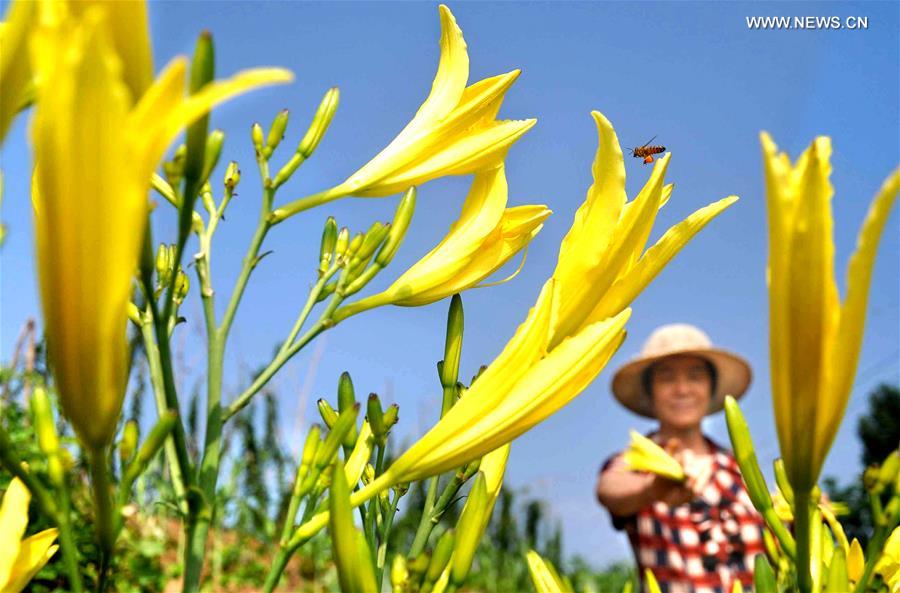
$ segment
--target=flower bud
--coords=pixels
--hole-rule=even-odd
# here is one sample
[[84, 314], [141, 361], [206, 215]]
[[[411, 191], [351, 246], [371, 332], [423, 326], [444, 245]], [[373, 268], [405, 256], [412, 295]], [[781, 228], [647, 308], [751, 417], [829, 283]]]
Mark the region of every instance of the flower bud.
[[[779, 458], [773, 462], [776, 485], [787, 503], [793, 508], [794, 504], [794, 495], [793, 490], [787, 478], [783, 459]], [[814, 496], [812, 500], [818, 500], [818, 496]]]
[[[835, 545], [833, 551], [828, 569], [827, 578], [827, 584], [823, 590], [830, 592], [836, 592], [851, 591], [849, 584], [847, 559], [844, 547], [840, 545]], [[766, 590], [757, 588], [757, 591], [761, 591]], [[828, 545], [827, 542], [822, 545]], [[777, 589], [770, 589], [774, 591]]]
[[[204, 181], [200, 191], [200, 198], [205, 209], [211, 216], [217, 209], [212, 193], [212, 188], [208, 181]], [[194, 224], [192, 228], [196, 229], [196, 220], [193, 220]], [[198, 228], [202, 229], [202, 225]]]
[[441, 575], [451, 558], [454, 548], [455, 533], [453, 529], [449, 529], [442, 534], [438, 539], [426, 570], [423, 591], [429, 590]]
[[319, 106], [311, 124], [304, 137], [298, 146], [297, 151], [304, 159], [309, 158], [323, 138], [334, 116], [339, 103], [339, 89], [336, 87], [331, 87], [325, 94]]
[[884, 460], [879, 469], [875, 489], [876, 494], [882, 492], [885, 488], [890, 486], [900, 474], [900, 453], [896, 449]]
[[337, 107], [339, 94], [337, 88], [333, 88], [328, 91], [320, 104], [312, 122], [306, 133], [296, 149], [295, 153], [289, 160], [278, 172], [273, 180], [273, 184], [276, 188], [287, 181], [305, 160], [310, 157], [319, 144], [331, 122]]
[[461, 353], [464, 325], [464, 319], [462, 301], [459, 294], [455, 294], [451, 300], [448, 314], [444, 358], [440, 373], [442, 387], [446, 389], [454, 387], [457, 382]]
[[173, 297], [174, 302], [178, 305], [182, 304], [189, 291], [190, 285], [190, 280], [187, 274], [186, 274], [179, 268], [175, 282], [175, 289]]
[[387, 266], [393, 258], [399, 248], [408, 228], [415, 209], [416, 195], [416, 187], [411, 187], [405, 193], [399, 204], [392, 222], [390, 231], [384, 243], [375, 258], [376, 263], [383, 268]]
[[358, 231], [351, 240], [347, 250], [346, 257], [352, 261], [353, 257], [362, 245], [364, 238], [364, 234]]
[[405, 556], [402, 554], [396, 554], [391, 564], [390, 575], [391, 586], [394, 593], [407, 593], [409, 590], [409, 573]]
[[64, 472], [59, 454], [61, 450], [59, 446], [59, 439], [54, 420], [50, 399], [44, 387], [38, 385], [33, 391], [31, 397], [31, 410], [39, 447], [48, 461], [48, 472], [53, 483], [58, 486], [64, 483]]
[[173, 187], [177, 186], [180, 182], [184, 175], [184, 171], [187, 149], [185, 145], [181, 144], [176, 148], [172, 159], [163, 163], [163, 171], [168, 184]]
[[310, 428], [305, 441], [301, 456], [301, 461], [294, 481], [293, 492], [293, 497], [299, 497], [305, 494], [304, 487], [308, 488], [312, 486], [312, 481], [307, 480], [314, 463], [316, 454], [321, 444], [321, 427], [317, 424], [313, 424]]
[[352, 274], [358, 274], [368, 263], [375, 251], [389, 233], [389, 227], [377, 221], [371, 225], [369, 229], [365, 234], [362, 242], [358, 250], [354, 254], [349, 266], [353, 269]]
[[384, 413], [379, 399], [376, 393], [371, 393], [368, 398], [367, 403], [367, 418], [371, 426], [373, 434], [377, 443], [383, 445], [387, 432], [387, 428], [384, 421]]
[[263, 129], [258, 122], [252, 125], [251, 130], [251, 139], [254, 147], [258, 155], [263, 155], [264, 141], [264, 134]]
[[489, 501], [484, 473], [479, 472], [474, 480], [464, 507], [456, 526], [458, 536], [451, 565], [450, 582], [460, 587], [465, 581], [471, 568], [474, 555], [483, 534], [483, 524]]
[[288, 123], [289, 113], [287, 109], [282, 109], [275, 117], [268, 133], [265, 146], [263, 149], [263, 155], [267, 158], [269, 158], [282, 140]]
[[[201, 175], [205, 165], [209, 114], [205, 113], [188, 126], [186, 134], [186, 144], [187, 148], [184, 172], [186, 179], [196, 182], [202, 181]], [[214, 47], [212, 37], [209, 31], [203, 31], [198, 37], [190, 71], [189, 91], [193, 96], [214, 80]], [[187, 200], [194, 196], [186, 196]]]
[[859, 581], [864, 572], [865, 564], [865, 560], [862, 548], [857, 538], [853, 538], [848, 550], [847, 559], [847, 575], [849, 580], [855, 583]]
[[126, 469], [123, 476], [123, 480], [133, 482], [146, 468], [162, 447], [178, 420], [178, 414], [172, 410], [166, 410], [150, 431], [143, 443], [140, 447], [134, 460]]
[[200, 178], [201, 182], [208, 180], [213, 170], [217, 164], [221, 155], [225, 137], [224, 132], [220, 130], [216, 129], [208, 135], [206, 143], [203, 169]]
[[726, 420], [728, 429], [735, 455], [752, 502], [758, 511], [762, 512], [773, 505], [763, 476], [758, 465], [752, 440], [745, 420], [735, 399], [730, 396], [726, 396], [725, 404]]
[[335, 424], [338, 418], [338, 414], [324, 398], [320, 398], [317, 402], [318, 409], [323, 421], [327, 428], [331, 429]]
[[384, 411], [383, 418], [384, 423], [387, 431], [388, 431], [397, 423], [398, 419], [399, 410], [399, 406], [395, 403], [388, 407], [388, 409]]
[[349, 248], [349, 229], [346, 227], [342, 227], [338, 234], [335, 246], [335, 258], [344, 258]]
[[350, 503], [350, 489], [341, 464], [334, 464], [331, 474], [331, 487], [329, 499], [330, 523], [333, 556], [336, 566], [341, 589], [345, 593], [360, 591], [376, 591], [375, 580], [370, 551], [364, 537], [354, 526], [352, 509]]
[[224, 177], [224, 184], [227, 189], [231, 191], [239, 184], [241, 173], [237, 162], [231, 161], [227, 167]]
[[171, 280], [171, 274], [173, 273], [175, 252], [175, 245], [160, 244], [156, 257], [156, 268], [158, 285], [162, 287], [167, 286]]
[[776, 580], [775, 574], [765, 555], [760, 553], [755, 556], [754, 563], [754, 585], [755, 591], [761, 592], [768, 591], [777, 591]]
[[336, 244], [338, 231], [336, 221], [333, 217], [329, 216], [324, 226], [320, 249], [320, 260], [318, 270], [320, 277], [327, 271], [331, 264]]
[[125, 467], [131, 460], [136, 450], [139, 436], [139, 431], [137, 421], [132, 419], [124, 423], [122, 437], [118, 446], [118, 452], [121, 464], [121, 467]]
[[[350, 374], [346, 371], [341, 374], [339, 379], [338, 390], [338, 411], [342, 414], [347, 410], [354, 406], [358, 406], [355, 397], [355, 393]], [[342, 444], [346, 448], [352, 448], [357, 440], [358, 435], [355, 422], [347, 433]]]
[[[315, 462], [315, 466], [320, 469], [327, 467], [333, 460], [336, 454], [338, 448], [345, 439], [347, 434], [351, 428], [355, 429], [355, 423], [359, 408], [359, 404], [354, 404], [352, 407], [342, 412], [334, 423], [329, 433], [323, 443], [319, 447], [316, 453]], [[343, 473], [343, 467], [341, 469]]]

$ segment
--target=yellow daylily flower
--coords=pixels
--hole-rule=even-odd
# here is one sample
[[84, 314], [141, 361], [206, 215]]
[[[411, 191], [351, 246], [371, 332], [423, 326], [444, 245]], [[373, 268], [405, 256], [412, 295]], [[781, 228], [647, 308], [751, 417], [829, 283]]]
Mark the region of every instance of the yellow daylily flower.
[[[466, 393], [433, 428], [401, 455], [379, 478], [351, 495], [351, 503], [357, 506], [393, 484], [417, 480], [454, 468], [510, 442], [563, 407], [591, 383], [625, 339], [624, 327], [631, 313], [628, 305], [698, 230], [738, 198], [732, 196], [703, 208], [670, 229], [652, 248], [642, 254], [657, 209], [666, 202], [672, 189], [662, 186], [662, 177], [669, 155], [661, 159], [643, 192], [632, 202], [625, 204], [623, 156], [611, 124], [598, 112], [593, 112], [601, 140], [594, 166], [594, 183], [561, 247], [556, 272], [544, 285], [534, 307], [500, 354], [472, 384]], [[292, 539], [300, 542], [324, 527], [328, 517], [323, 513], [300, 527]], [[607, 293], [585, 288], [597, 284], [607, 287]]]
[[341, 309], [335, 315], [337, 321], [362, 311], [386, 304], [405, 306], [418, 306], [434, 302], [476, 286], [496, 271], [527, 245], [538, 234], [551, 211], [544, 205], [528, 205], [506, 208], [508, 188], [503, 165], [492, 169], [476, 174], [459, 219], [452, 224], [448, 233], [440, 243], [402, 275], [384, 292], [364, 298]]
[[526, 557], [530, 575], [537, 593], [572, 593], [572, 588], [565, 583], [551, 563], [543, 558], [535, 550], [528, 550]]
[[95, 449], [106, 445], [114, 433], [127, 380], [128, 366], [126, 327], [128, 304], [148, 213], [148, 192], [151, 174], [169, 143], [186, 125], [209, 110], [214, 104], [257, 86], [291, 80], [290, 72], [279, 69], [260, 69], [241, 73], [229, 80], [210, 84], [195, 95], [185, 97], [186, 59], [176, 58], [134, 105], [123, 75], [122, 59], [114, 48], [105, 12], [96, 7], [37, 38], [33, 48], [38, 58], [39, 99], [32, 130], [36, 167], [32, 186], [40, 289], [50, 361], [63, 409], [84, 444]]
[[15, 0], [8, 6], [4, 21], [0, 26], [0, 99], [0, 144], [3, 141], [12, 121], [20, 106], [31, 78], [26, 56], [28, 36], [33, 25], [36, 3], [26, 0]]
[[846, 298], [840, 303], [833, 270], [834, 245], [832, 238], [830, 138], [818, 136], [793, 166], [785, 153], [780, 153], [768, 134], [761, 133], [764, 159], [768, 210], [769, 250], [770, 351], [773, 400], [777, 429], [787, 475], [794, 489], [809, 491], [815, 483], [842, 419], [853, 382], [862, 341], [868, 293], [878, 242], [900, 187], [900, 168], [890, 175], [874, 200], [859, 235], [856, 250], [849, 263]]
[[557, 280], [556, 289], [564, 295], [559, 301], [560, 307], [550, 343], [552, 347], [590, 323], [610, 317], [628, 306], [695, 234], [717, 215], [737, 200], [737, 196], [729, 196], [700, 209], [669, 229], [650, 249], [644, 250], [658, 211], [668, 200], [674, 187], [663, 183], [670, 156], [666, 154], [657, 161], [649, 179], [634, 200], [627, 202], [624, 158], [613, 125], [599, 112], [595, 110], [592, 114], [597, 126], [599, 141], [592, 171], [593, 181], [585, 201], [577, 211], [573, 225], [561, 243], [558, 261], [553, 277]]
[[[468, 174], [493, 167], [502, 162], [513, 143], [536, 123], [535, 119], [504, 121], [496, 118], [505, 94], [520, 74], [518, 70], [479, 81], [468, 86], [469, 62], [466, 43], [453, 15], [447, 6], [441, 5], [439, 9], [441, 22], [440, 61], [430, 94], [409, 123], [380, 153], [342, 183], [318, 196], [325, 201], [345, 196], [375, 197], [392, 195], [442, 176]], [[275, 210], [274, 220], [282, 220], [302, 209], [301, 200]]]
[[624, 462], [634, 471], [650, 472], [678, 482], [683, 482], [687, 479], [682, 465], [664, 449], [652, 440], [631, 429], [630, 434], [631, 440], [628, 448], [623, 455]]
[[22, 540], [28, 521], [28, 508], [30, 500], [30, 493], [25, 485], [17, 478], [13, 478], [0, 504], [0, 591], [7, 593], [17, 593], [23, 589], [38, 571], [42, 568], [58, 549], [58, 545], [53, 544], [57, 536], [58, 530], [54, 528], [42, 531]]
[[882, 554], [875, 566], [875, 571], [882, 576], [891, 593], [896, 593], [900, 592], [900, 527], [896, 527], [892, 532], [885, 544]]
[[[14, 0], [8, 8], [6, 20], [0, 28], [0, 88], [4, 89], [0, 96], [0, 142], [4, 137], [13, 118], [25, 98], [33, 77], [28, 56], [30, 39], [34, 36], [54, 36], [53, 30], [65, 26], [70, 19], [80, 17], [90, 10], [102, 9], [107, 16], [109, 29], [114, 47], [123, 60], [123, 78], [134, 99], [140, 97], [151, 84], [153, 77], [152, 47], [150, 43], [146, 3], [142, 0], [111, 2], [106, 0]], [[52, 57], [45, 53], [34, 58]]]

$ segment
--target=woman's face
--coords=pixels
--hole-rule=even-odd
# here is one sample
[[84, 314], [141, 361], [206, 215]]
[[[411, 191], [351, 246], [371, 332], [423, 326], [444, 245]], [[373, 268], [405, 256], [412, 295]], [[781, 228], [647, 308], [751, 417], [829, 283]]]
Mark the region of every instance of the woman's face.
[[666, 358], [656, 363], [652, 368], [651, 383], [652, 398], [656, 415], [661, 425], [681, 430], [699, 427], [702, 419], [710, 409], [712, 382], [707, 362], [700, 357], [689, 355], [679, 355]]

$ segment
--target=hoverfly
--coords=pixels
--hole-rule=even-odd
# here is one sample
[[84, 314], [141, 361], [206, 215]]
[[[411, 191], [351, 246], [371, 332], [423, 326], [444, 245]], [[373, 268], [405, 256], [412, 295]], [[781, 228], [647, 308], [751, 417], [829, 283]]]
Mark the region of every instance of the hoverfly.
[[657, 136], [654, 136], [642, 146], [632, 149], [630, 148], [626, 150], [632, 150], [632, 156], [635, 158], [642, 158], [644, 164], [648, 164], [654, 161], [654, 155], [662, 153], [667, 149], [663, 146], [651, 145], [650, 144]]

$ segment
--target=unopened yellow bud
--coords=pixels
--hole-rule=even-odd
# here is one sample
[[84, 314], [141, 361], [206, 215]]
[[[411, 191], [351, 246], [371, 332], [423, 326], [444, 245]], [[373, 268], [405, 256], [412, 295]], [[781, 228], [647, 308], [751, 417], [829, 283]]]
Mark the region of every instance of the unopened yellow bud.
[[319, 399], [317, 402], [317, 406], [321, 417], [326, 426], [330, 429], [334, 426], [338, 418], [338, 414], [325, 399]]
[[464, 317], [461, 296], [457, 294], [452, 297], [448, 313], [444, 358], [441, 367], [440, 378], [442, 386], [447, 389], [455, 386], [457, 382], [461, 353], [464, 325]]
[[862, 548], [857, 538], [853, 538], [850, 545], [846, 561], [847, 564], [846, 569], [849, 580], [855, 583], [859, 581], [863, 574], [865, 566], [865, 560]]
[[227, 167], [224, 177], [224, 184], [227, 189], [232, 190], [239, 184], [241, 173], [237, 163], [235, 161], [231, 161]]
[[339, 103], [339, 91], [337, 87], [332, 87], [326, 93], [321, 101], [310, 127], [298, 146], [297, 152], [302, 155], [304, 159], [309, 158], [323, 138], [334, 116]]
[[400, 202], [391, 225], [391, 229], [383, 245], [375, 258], [376, 263], [383, 268], [387, 266], [393, 258], [404, 238], [412, 218], [415, 209], [416, 199], [416, 187], [411, 187], [406, 192]]
[[263, 153], [266, 158], [269, 158], [282, 140], [288, 123], [289, 113], [287, 109], [282, 109], [275, 117], [268, 133], [265, 146], [263, 149]]
[[336, 220], [332, 217], [328, 217], [324, 226], [320, 249], [320, 258], [318, 272], [320, 276], [327, 271], [331, 264], [337, 240], [338, 230]]
[[202, 181], [208, 180], [213, 170], [217, 164], [221, 155], [222, 150], [225, 138], [224, 132], [217, 129], [211, 132], [207, 138], [204, 159], [204, 164], [200, 179]]
[[131, 460], [136, 450], [139, 436], [138, 423], [133, 419], [126, 422], [123, 428], [123, 434], [118, 446], [118, 451], [121, 464], [122, 467], [126, 466]]
[[338, 234], [335, 247], [335, 254], [336, 258], [344, 258], [349, 248], [349, 229], [346, 227], [342, 227]]
[[264, 141], [264, 134], [262, 126], [258, 123], [254, 123], [251, 128], [251, 138], [253, 145], [255, 149], [259, 155], [263, 155]]
[[394, 593], [406, 593], [409, 589], [409, 573], [405, 556], [401, 554], [396, 554], [391, 564], [390, 575], [391, 586]]
[[482, 526], [489, 501], [484, 473], [479, 472], [474, 480], [465, 505], [457, 523], [457, 539], [451, 566], [450, 581], [457, 586], [461, 586], [465, 581], [470, 571], [475, 552], [477, 548], [483, 532]]
[[190, 280], [187, 274], [186, 274], [179, 268], [175, 282], [175, 289], [173, 297], [174, 302], [179, 305], [183, 302], [189, 291], [190, 285]]
[[455, 533], [453, 529], [444, 532], [438, 539], [426, 570], [423, 590], [429, 590], [432, 585], [438, 579], [450, 560], [454, 550]]

